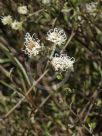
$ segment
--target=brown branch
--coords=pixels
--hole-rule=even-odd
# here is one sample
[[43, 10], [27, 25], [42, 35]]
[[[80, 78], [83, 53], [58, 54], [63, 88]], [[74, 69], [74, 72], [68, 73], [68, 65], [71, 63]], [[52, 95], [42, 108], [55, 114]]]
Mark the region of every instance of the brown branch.
[[48, 68], [34, 83], [31, 87], [27, 92], [25, 95], [26, 96], [23, 96], [21, 100], [10, 110], [9, 110], [7, 114], [6, 113], [2, 119], [0, 119], [0, 121], [1, 121], [6, 118], [19, 106], [26, 98], [32, 90], [34, 86], [36, 86], [40, 81], [46, 74], [48, 72]]
[[63, 53], [63, 52], [69, 44], [73, 37], [74, 37], [75, 33], [73, 30], [71, 34], [64, 47], [62, 48], [61, 53]]

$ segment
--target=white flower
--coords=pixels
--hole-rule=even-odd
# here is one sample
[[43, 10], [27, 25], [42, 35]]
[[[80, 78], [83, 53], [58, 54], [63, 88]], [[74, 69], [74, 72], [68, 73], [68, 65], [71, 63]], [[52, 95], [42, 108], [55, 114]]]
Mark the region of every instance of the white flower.
[[12, 21], [12, 18], [9, 14], [8, 16], [4, 16], [1, 20], [4, 25], [11, 25]]
[[65, 33], [63, 29], [59, 28], [53, 28], [55, 29], [50, 29], [47, 33], [47, 40], [48, 40], [54, 43], [54, 44], [59, 45], [64, 44], [67, 38]]
[[19, 14], [23, 14], [24, 15], [28, 13], [28, 11], [27, 6], [19, 6], [17, 9], [17, 10]]
[[15, 20], [11, 25], [12, 29], [17, 30], [22, 30], [22, 22], [17, 21]]
[[98, 3], [96, 2], [92, 2], [87, 4], [86, 3], [86, 8], [88, 12], [94, 12], [96, 10], [97, 6]]
[[49, 5], [51, 2], [51, 0], [42, 0], [42, 3], [45, 4]]
[[65, 54], [60, 54], [62, 55], [55, 54], [55, 57], [52, 58], [51, 63], [55, 70], [56, 71], [62, 71], [73, 70], [73, 63], [75, 62], [75, 58], [71, 57], [73, 58], [71, 58]]
[[30, 57], [38, 55], [41, 50], [40, 41], [38, 38], [35, 38], [35, 34], [32, 35], [32, 36], [28, 33], [26, 33], [25, 38], [24, 46], [26, 46], [24, 48], [26, 49], [21, 49], [26, 53], [24, 54], [28, 54], [29, 58]]

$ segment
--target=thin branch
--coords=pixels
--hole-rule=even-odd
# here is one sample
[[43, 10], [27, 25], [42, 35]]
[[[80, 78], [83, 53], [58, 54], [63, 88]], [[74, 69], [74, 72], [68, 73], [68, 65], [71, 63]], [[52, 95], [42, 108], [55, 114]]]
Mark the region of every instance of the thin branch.
[[44, 11], [43, 7], [42, 9], [36, 11], [30, 14], [26, 17], [27, 18], [23, 20], [23, 22], [27, 21], [29, 18], [35, 15], [39, 14], [39, 13]]
[[23, 96], [21, 100], [10, 110], [9, 110], [7, 114], [6, 113], [2, 119], [0, 119], [0, 121], [1, 121], [6, 118], [13, 112], [14, 112], [14, 111], [26, 98], [32, 90], [34, 86], [36, 86], [40, 81], [46, 74], [48, 72], [48, 68], [34, 83], [31, 87], [27, 92], [25, 95], [26, 96]]
[[35, 113], [37, 113], [42, 106], [46, 103], [51, 96], [51, 94], [49, 94], [44, 100], [38, 107], [34, 112]]
[[69, 44], [73, 37], [74, 37], [75, 33], [73, 30], [70, 36], [65, 45], [61, 51], [62, 54], [66, 48]]

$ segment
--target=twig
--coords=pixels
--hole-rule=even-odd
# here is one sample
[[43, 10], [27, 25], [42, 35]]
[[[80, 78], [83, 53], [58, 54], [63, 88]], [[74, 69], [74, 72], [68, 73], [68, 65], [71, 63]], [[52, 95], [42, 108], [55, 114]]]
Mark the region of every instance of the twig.
[[23, 22], [27, 21], [29, 18], [45, 10], [43, 8], [30, 14], [26, 17], [27, 18], [23, 20]]
[[50, 60], [51, 60], [53, 56], [56, 49], [56, 43], [53, 47], [53, 49], [50, 56]]
[[73, 37], [74, 37], [75, 33], [73, 30], [70, 36], [65, 45], [63, 48], [60, 53], [64, 53], [63, 52], [69, 44]]
[[45, 65], [45, 70], [46, 70], [50, 62], [49, 60], [52, 60], [52, 58], [56, 49], [56, 44], [54, 45], [52, 50], [48, 61], [47, 62], [46, 67]]
[[90, 101], [90, 105], [87, 111], [85, 116], [84, 117], [83, 121], [85, 122], [88, 117], [93, 106], [98, 94], [97, 91], [95, 91], [92, 97], [94, 99]]
[[31, 87], [27, 92], [25, 95], [26, 96], [23, 96], [21, 100], [10, 110], [9, 111], [7, 114], [6, 113], [2, 119], [0, 119], [0, 121], [1, 121], [9, 116], [18, 106], [22, 103], [32, 90], [34, 86], [36, 86], [41, 79], [45, 76], [48, 71], [48, 69], [34, 82], [34, 83]]
[[39, 106], [34, 112], [35, 113], [37, 113], [42, 106], [46, 103], [51, 96], [51, 94], [49, 94]]

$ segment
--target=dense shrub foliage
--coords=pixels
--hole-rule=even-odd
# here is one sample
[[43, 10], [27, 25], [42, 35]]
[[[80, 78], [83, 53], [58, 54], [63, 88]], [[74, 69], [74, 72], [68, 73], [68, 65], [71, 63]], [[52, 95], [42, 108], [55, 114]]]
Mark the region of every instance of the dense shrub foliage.
[[102, 136], [102, 124], [101, 126], [102, 118], [102, 1], [100, 0], [95, 1], [91, 0], [1, 0], [0, 3], [0, 135], [3, 136]]

